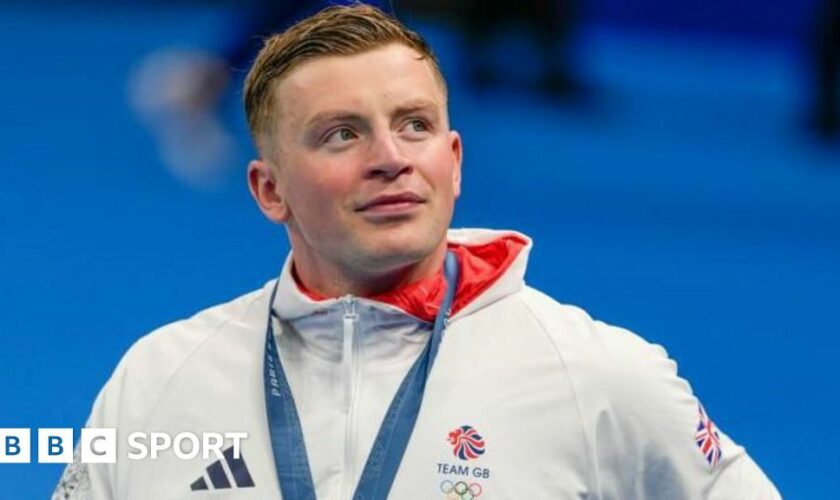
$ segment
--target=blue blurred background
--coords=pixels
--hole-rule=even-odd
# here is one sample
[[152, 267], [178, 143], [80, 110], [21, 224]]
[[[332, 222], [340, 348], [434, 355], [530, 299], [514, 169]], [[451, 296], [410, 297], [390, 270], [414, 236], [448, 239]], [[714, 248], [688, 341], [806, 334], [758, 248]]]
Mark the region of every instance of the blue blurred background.
[[[492, 64], [506, 77], [478, 90], [466, 76], [463, 61], [472, 57], [455, 25], [428, 9], [407, 16], [438, 51], [451, 86], [451, 122], [465, 140], [464, 191], [454, 225], [520, 229], [535, 239], [528, 281], [563, 302], [581, 305], [595, 317], [633, 330], [668, 349], [718, 425], [746, 448], [787, 498], [833, 498], [840, 489], [840, 443], [835, 422], [840, 403], [840, 328], [840, 143], [808, 126], [814, 86], [812, 49], [818, 5], [815, 1], [592, 0], [581, 4], [568, 48], [580, 86], [571, 97], [534, 92], [529, 86], [541, 64], [525, 25], [504, 26], [485, 47]], [[239, 104], [236, 75], [218, 107], [222, 160], [189, 170], [190, 147], [174, 160], [161, 150], [160, 123], [142, 112], [142, 93], [155, 86], [148, 56], [161, 50], [218, 51], [224, 41], [243, 34], [233, 2], [154, 4], [124, 1], [110, 4], [16, 3], [0, 5], [0, 305], [1, 427], [82, 427], [96, 394], [129, 344], [151, 329], [257, 287], [276, 274], [288, 249], [283, 229], [265, 222], [248, 195], [243, 172], [252, 153]], [[62, 465], [0, 465], [0, 498], [46, 498], [53, 489]]]

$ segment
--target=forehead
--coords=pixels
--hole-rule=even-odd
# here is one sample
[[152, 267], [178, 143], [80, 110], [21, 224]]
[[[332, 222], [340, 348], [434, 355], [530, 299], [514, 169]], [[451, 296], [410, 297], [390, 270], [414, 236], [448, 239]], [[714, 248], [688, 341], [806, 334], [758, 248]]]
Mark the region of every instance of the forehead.
[[399, 44], [391, 44], [355, 55], [319, 57], [302, 63], [279, 82], [276, 88], [276, 103], [280, 109], [280, 126], [303, 125], [308, 118], [317, 113], [332, 109], [363, 108], [376, 105], [399, 106], [401, 102], [411, 100], [427, 100], [444, 109], [446, 99], [442, 85], [428, 60], [421, 58], [420, 54], [407, 46]]

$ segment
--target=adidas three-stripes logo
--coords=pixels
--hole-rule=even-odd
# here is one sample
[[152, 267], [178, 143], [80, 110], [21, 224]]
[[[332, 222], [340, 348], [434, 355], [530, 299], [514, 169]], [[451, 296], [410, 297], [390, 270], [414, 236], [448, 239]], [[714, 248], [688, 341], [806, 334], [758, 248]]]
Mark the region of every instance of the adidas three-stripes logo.
[[[191, 491], [197, 491], [213, 489], [223, 489], [253, 487], [254, 483], [241, 453], [239, 458], [233, 458], [233, 447], [230, 447], [223, 451], [223, 459], [217, 460], [206, 468], [206, 475], [205, 473], [190, 485]], [[207, 479], [209, 479], [211, 486], [208, 485]]]

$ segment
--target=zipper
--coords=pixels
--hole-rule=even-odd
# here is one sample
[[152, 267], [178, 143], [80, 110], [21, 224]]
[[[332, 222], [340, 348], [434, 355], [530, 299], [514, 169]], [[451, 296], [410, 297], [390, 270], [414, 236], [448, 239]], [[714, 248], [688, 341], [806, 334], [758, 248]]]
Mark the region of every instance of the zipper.
[[345, 414], [349, 413], [352, 404], [355, 361], [354, 357], [355, 345], [355, 332], [358, 315], [355, 311], [355, 301], [353, 297], [349, 295], [342, 299], [344, 304], [343, 327], [342, 381], [343, 387], [343, 408]]
[[357, 363], [356, 356], [357, 347], [356, 330], [359, 316], [356, 312], [356, 301], [353, 296], [347, 295], [342, 300], [344, 306], [343, 325], [342, 374], [343, 400], [343, 410], [346, 419], [344, 453], [344, 461], [342, 487], [342, 498], [348, 499], [352, 498], [354, 486], [353, 481], [355, 477], [353, 459], [356, 430], [352, 410], [354, 401]]

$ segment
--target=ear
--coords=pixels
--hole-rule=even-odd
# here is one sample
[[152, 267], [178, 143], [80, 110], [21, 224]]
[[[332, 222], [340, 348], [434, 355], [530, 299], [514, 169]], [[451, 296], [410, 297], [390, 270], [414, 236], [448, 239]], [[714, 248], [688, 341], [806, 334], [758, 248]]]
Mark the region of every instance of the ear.
[[285, 223], [289, 218], [290, 212], [283, 194], [283, 186], [275, 169], [263, 159], [257, 159], [250, 162], [248, 166], [248, 183], [251, 194], [261, 210], [268, 219], [279, 224]]
[[457, 131], [450, 131], [450, 142], [453, 159], [453, 192], [456, 199], [459, 197], [461, 189], [461, 169], [463, 153], [461, 137]]

